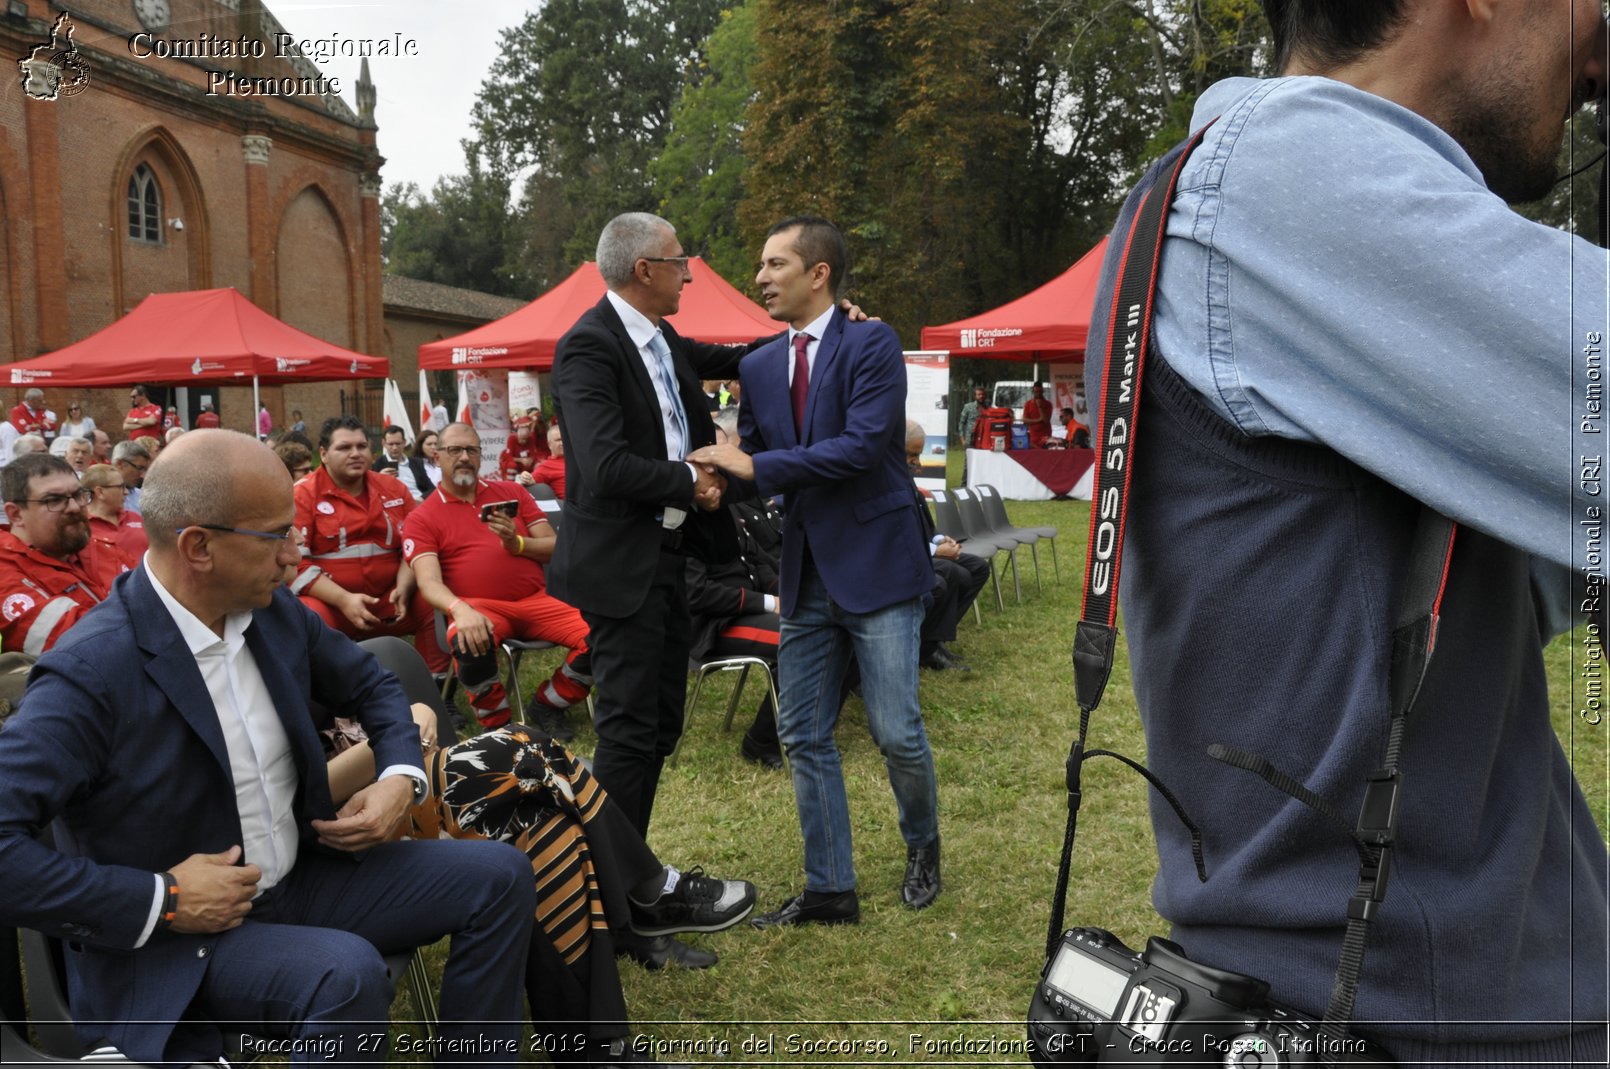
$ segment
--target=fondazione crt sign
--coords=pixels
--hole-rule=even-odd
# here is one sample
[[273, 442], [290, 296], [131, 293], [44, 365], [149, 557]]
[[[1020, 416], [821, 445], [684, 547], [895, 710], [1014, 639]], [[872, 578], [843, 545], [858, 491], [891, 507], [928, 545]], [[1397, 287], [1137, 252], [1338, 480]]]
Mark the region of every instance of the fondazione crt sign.
[[965, 349], [994, 347], [998, 340], [1021, 337], [1024, 332], [1022, 328], [1008, 327], [1004, 328], [964, 328], [959, 331], [959, 348]]

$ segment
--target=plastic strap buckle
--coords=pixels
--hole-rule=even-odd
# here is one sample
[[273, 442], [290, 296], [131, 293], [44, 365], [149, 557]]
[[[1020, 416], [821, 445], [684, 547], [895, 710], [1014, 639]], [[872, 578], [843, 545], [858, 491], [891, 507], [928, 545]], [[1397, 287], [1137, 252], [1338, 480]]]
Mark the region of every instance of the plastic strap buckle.
[[1402, 776], [1400, 772], [1378, 769], [1369, 775], [1355, 833], [1361, 841], [1371, 846], [1386, 847], [1394, 841], [1398, 822]]
[[1383, 900], [1388, 886], [1391, 869], [1391, 847], [1383, 846], [1377, 851], [1372, 851], [1373, 861], [1360, 865], [1360, 884], [1348, 906], [1348, 916], [1350, 920], [1369, 922], [1373, 919]]

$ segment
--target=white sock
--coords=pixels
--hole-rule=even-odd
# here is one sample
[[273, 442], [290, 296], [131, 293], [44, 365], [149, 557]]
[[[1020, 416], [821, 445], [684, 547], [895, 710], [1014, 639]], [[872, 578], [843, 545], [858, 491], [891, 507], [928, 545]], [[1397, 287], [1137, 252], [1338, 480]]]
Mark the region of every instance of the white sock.
[[661, 893], [662, 895], [674, 892], [680, 880], [680, 874], [674, 866], [667, 865], [665, 881]]

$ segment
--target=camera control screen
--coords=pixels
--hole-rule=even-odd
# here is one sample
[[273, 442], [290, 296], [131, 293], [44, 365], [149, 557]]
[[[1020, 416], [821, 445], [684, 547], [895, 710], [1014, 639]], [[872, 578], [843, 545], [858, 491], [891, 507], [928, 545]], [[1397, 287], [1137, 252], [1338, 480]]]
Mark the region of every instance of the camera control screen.
[[1063, 994], [1076, 1000], [1110, 1021], [1117, 1009], [1121, 995], [1130, 978], [1130, 974], [1112, 967], [1096, 959], [1064, 946], [1059, 950], [1048, 977], [1048, 983]]

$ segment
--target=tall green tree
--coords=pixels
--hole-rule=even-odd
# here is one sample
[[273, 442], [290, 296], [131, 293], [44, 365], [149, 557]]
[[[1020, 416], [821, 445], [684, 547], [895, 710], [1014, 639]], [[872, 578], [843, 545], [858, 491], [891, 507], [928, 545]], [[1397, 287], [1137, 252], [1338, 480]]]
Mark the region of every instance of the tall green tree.
[[[917, 326], [971, 313], [1019, 295], [1064, 269], [1104, 232], [1128, 178], [1137, 170], [1149, 137], [1164, 123], [1186, 60], [1171, 53], [1177, 41], [1149, 28], [1143, 3], [1048, 0], [853, 0], [811, 5], [754, 0], [762, 32], [744, 144], [752, 169], [739, 217], [752, 246], [768, 221], [796, 210], [816, 210], [844, 224], [857, 259], [859, 292], [913, 344]], [[1159, 51], [1173, 78], [1165, 84], [1154, 75]], [[1230, 5], [1237, 0], [1199, 0], [1199, 4]]]
[[706, 43], [706, 60], [698, 66], [673, 107], [665, 147], [648, 171], [659, 196], [659, 213], [676, 225], [685, 247], [700, 252], [716, 271], [737, 287], [747, 289], [752, 281], [757, 250], [744, 238], [736, 211], [745, 194], [745, 175], [749, 165], [742, 146], [746, 113], [755, 93], [751, 72], [758, 55], [755, 2], [748, 0], [720, 15], [720, 21]]
[[530, 275], [514, 254], [521, 230], [520, 220], [510, 204], [510, 189], [507, 179], [482, 167], [476, 154], [468, 153], [466, 174], [440, 177], [427, 196], [415, 183], [393, 184], [384, 191], [381, 208], [381, 253], [387, 271], [398, 275], [517, 298], [530, 295]]
[[542, 175], [541, 192], [556, 193], [565, 210], [529, 223], [564, 227], [562, 246], [572, 263], [589, 257], [601, 225], [620, 211], [650, 209], [658, 203], [647, 174], [649, 162], [658, 154], [669, 126], [670, 110], [690, 72], [703, 60], [703, 46], [728, 0], [548, 0], [515, 27], [503, 31], [501, 51], [479, 93], [473, 112], [477, 148], [501, 176], [533, 171]]

